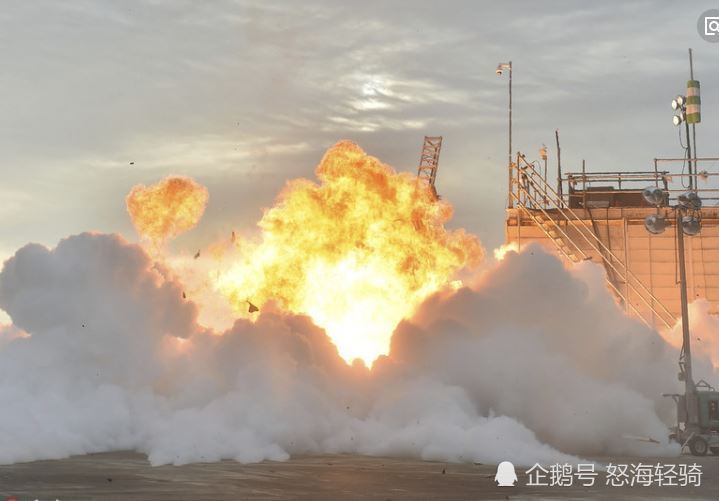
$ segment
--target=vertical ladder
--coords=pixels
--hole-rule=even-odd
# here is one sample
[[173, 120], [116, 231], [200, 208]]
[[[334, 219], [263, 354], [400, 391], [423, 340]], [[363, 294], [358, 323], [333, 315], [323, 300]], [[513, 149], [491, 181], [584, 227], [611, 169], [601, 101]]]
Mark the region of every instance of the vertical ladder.
[[439, 157], [442, 143], [442, 136], [425, 136], [419, 164], [417, 178], [427, 182], [436, 198], [439, 198], [435, 186], [435, 182], [437, 173]]

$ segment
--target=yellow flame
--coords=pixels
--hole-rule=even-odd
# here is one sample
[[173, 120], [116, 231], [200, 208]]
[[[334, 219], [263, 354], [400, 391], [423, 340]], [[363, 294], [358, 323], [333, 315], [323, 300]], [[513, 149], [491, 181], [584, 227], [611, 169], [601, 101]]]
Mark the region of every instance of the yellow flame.
[[493, 253], [495, 260], [499, 261], [503, 260], [508, 252], [519, 252], [519, 245], [515, 242], [509, 242], [511, 243], [502, 244], [499, 248], [494, 249]]
[[478, 265], [483, 253], [479, 240], [461, 230], [447, 231], [443, 225], [451, 218], [452, 209], [446, 202], [436, 200], [429, 187], [408, 174], [398, 174], [351, 142], [343, 141], [328, 150], [316, 170], [319, 184], [302, 179], [289, 182], [274, 207], [266, 211], [258, 225], [262, 235], [258, 242], [238, 242], [239, 252], [236, 260], [225, 273], [215, 279], [216, 286], [232, 303], [237, 311], [247, 315], [248, 299], [260, 307], [270, 301], [291, 312], [307, 314], [326, 331], [338, 348], [340, 355], [348, 362], [360, 357], [368, 366], [380, 355], [388, 353], [391, 334], [401, 320], [412, 315], [419, 303], [434, 292], [449, 284], [455, 272], [464, 267]]
[[208, 189], [189, 178], [180, 176], [170, 176], [151, 186], [137, 185], [132, 188], [126, 199], [127, 208], [134, 226], [141, 237], [148, 240], [157, 248], [165, 243], [167, 239], [173, 238], [195, 226], [201, 218], [206, 206], [208, 198]]

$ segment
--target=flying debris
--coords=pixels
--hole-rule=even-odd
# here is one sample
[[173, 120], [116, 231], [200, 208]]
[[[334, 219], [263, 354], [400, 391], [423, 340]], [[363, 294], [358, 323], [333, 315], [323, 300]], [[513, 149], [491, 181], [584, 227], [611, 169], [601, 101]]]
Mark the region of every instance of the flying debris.
[[136, 163], [134, 161], [130, 161], [129, 164], [129, 165], [133, 165]]
[[183, 290], [182, 294], [182, 298], [185, 299], [187, 298], [186, 294]]
[[201, 253], [199, 249], [194, 256], [194, 259], [198, 259], [199, 258]]
[[254, 305], [249, 299], [245, 301], [248, 303], [248, 312], [251, 313], [258, 312], [259, 310], [259, 308], [255, 305]]
[[232, 231], [231, 234], [231, 242], [234, 243], [235, 243], [236, 239], [236, 235], [235, 231]]
[[651, 437], [637, 436], [625, 434], [623, 437], [624, 439], [652, 443], [656, 444], [660, 444], [661, 442]]

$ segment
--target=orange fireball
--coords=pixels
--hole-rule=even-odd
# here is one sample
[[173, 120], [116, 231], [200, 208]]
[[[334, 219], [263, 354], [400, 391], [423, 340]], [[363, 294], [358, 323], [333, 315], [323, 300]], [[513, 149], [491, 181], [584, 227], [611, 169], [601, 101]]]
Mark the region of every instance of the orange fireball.
[[155, 247], [159, 247], [169, 239], [177, 236], [193, 228], [203, 215], [208, 199], [208, 189], [189, 178], [180, 176], [170, 176], [151, 186], [139, 185], [134, 186], [126, 198], [126, 205], [133, 224], [141, 237], [150, 241]]
[[247, 315], [247, 300], [261, 307], [270, 300], [291, 312], [306, 314], [327, 331], [343, 358], [349, 361], [360, 358], [369, 366], [379, 355], [388, 353], [391, 334], [401, 320], [412, 315], [416, 307], [432, 293], [450, 284], [455, 273], [464, 267], [478, 265], [483, 253], [479, 240], [461, 230], [449, 231], [443, 225], [451, 218], [452, 209], [446, 202], [436, 200], [429, 187], [408, 174], [399, 174], [349, 141], [342, 141], [329, 149], [315, 171], [320, 184], [302, 179], [289, 182], [273, 208], [267, 210], [258, 225], [262, 233], [259, 242], [241, 242], [239, 246], [242, 252], [228, 270], [216, 279], [216, 287], [229, 298], [238, 311]]

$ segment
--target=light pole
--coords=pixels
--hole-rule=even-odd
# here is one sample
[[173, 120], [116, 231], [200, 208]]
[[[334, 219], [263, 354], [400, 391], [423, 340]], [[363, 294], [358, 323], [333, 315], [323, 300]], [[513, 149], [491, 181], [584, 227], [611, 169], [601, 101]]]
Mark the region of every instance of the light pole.
[[501, 63], [497, 66], [496, 73], [500, 77], [505, 69], [509, 74], [509, 130], [508, 153], [508, 207], [511, 208], [513, 204], [512, 201], [512, 62], [510, 61], [507, 63]]
[[[684, 245], [684, 233], [694, 234], [698, 233], [700, 226], [699, 220], [693, 214], [701, 208], [701, 200], [694, 190], [679, 196], [679, 204], [675, 209], [679, 275], [680, 275], [680, 293], [683, 339], [679, 362], [680, 368], [680, 377], [684, 380], [688, 423], [697, 424], [696, 405], [694, 395], [696, 390], [692, 375], [691, 344], [689, 328], [685, 256]], [[693, 163], [689, 122], [687, 118], [687, 98], [679, 94], [671, 103], [672, 109], [679, 113], [673, 117], [673, 124], [678, 126], [684, 123], [687, 146], [687, 156], [690, 190], [696, 189], [696, 183], [694, 177], [696, 167]], [[692, 216], [687, 217], [695, 231], [691, 230], [685, 224], [684, 211], [692, 211]]]
[[[692, 372], [691, 343], [689, 325], [684, 235], [694, 236], [699, 233], [701, 226], [700, 219], [697, 215], [703, 203], [695, 191], [689, 191], [679, 196], [675, 207], [676, 235], [677, 241], [682, 329], [682, 346], [679, 361], [680, 370], [679, 379], [685, 383], [685, 403], [688, 426], [698, 426], [698, 408], [696, 396], [696, 389]], [[663, 216], [657, 214], [645, 217], [645, 228], [651, 233], [657, 235], [663, 233], [668, 223]], [[643, 195], [647, 202], [658, 207], [666, 201], [666, 193], [660, 188], [651, 186], [643, 190]]]
[[689, 180], [689, 189], [691, 190], [695, 188], [694, 175], [694, 171], [697, 170], [693, 168], [691, 140], [689, 132], [689, 122], [687, 119], [687, 98], [679, 94], [671, 103], [673, 110], [680, 112], [672, 118], [674, 125], [678, 126], [683, 122], [685, 125], [685, 133], [687, 144], [687, 148]]
[[[685, 386], [685, 395], [689, 395], [694, 393], [695, 389], [692, 372], [691, 355], [691, 342], [689, 329], [687, 287], [684, 243], [684, 226], [682, 210], [678, 208], [676, 210], [676, 226], [678, 257], [679, 262], [680, 290], [683, 341], [679, 359], [680, 370], [683, 375]], [[697, 422], [692, 420], [691, 412], [688, 412], [689, 422]]]

